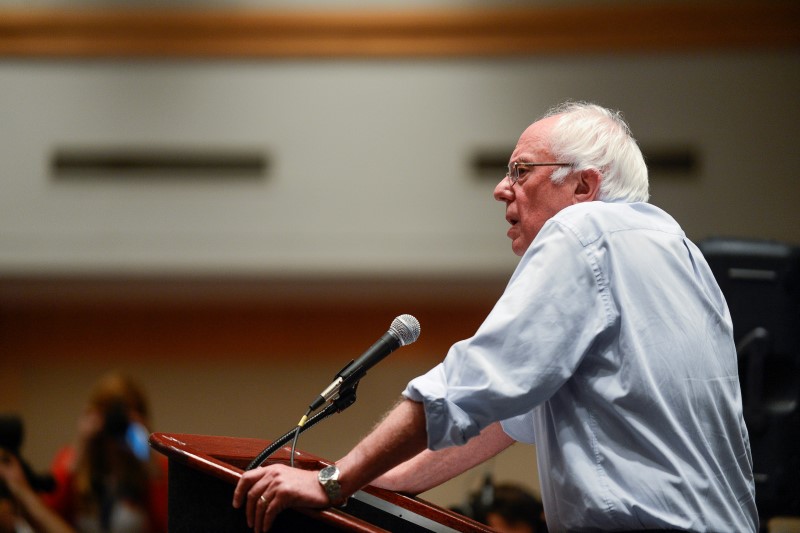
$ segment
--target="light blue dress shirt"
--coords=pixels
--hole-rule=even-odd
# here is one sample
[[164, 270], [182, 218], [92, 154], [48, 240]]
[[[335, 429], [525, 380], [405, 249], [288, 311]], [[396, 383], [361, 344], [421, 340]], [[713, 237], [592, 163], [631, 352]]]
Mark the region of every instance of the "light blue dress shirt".
[[567, 207], [546, 223], [521, 260], [501, 298], [473, 337], [453, 345], [442, 364], [410, 382], [403, 395], [424, 404], [430, 449], [463, 444], [494, 421], [501, 421], [505, 432], [517, 441], [536, 443], [543, 502], [550, 531], [604, 531], [667, 528], [721, 532], [755, 532], [758, 528], [749, 440], [743, 417], [732, 325], [726, 303], [703, 256], [668, 214], [648, 203], [589, 202]]

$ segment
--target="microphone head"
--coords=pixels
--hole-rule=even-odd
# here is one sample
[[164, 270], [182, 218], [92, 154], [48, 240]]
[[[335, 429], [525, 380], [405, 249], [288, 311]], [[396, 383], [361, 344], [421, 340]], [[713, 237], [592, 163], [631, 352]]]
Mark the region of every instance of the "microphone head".
[[394, 319], [390, 327], [389, 332], [397, 338], [402, 346], [415, 342], [419, 336], [421, 331], [421, 327], [419, 321], [413, 316], [408, 314], [404, 314]]

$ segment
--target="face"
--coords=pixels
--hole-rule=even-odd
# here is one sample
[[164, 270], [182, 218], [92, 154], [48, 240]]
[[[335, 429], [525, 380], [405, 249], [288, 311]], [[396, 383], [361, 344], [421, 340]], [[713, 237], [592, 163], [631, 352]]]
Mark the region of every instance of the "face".
[[[520, 257], [528, 248], [546, 221], [564, 208], [575, 203], [575, 193], [574, 178], [571, 174], [559, 185], [553, 184], [550, 178], [553, 172], [561, 168], [556, 166], [541, 166], [539, 167], [520, 167], [520, 180], [512, 186], [510, 180], [505, 178], [499, 182], [494, 191], [494, 199], [505, 203], [506, 207], [505, 217], [511, 226], [506, 234], [512, 241], [512, 251]], [[549, 134], [559, 117], [554, 115], [534, 123], [523, 132], [511, 156], [510, 162], [555, 162], [554, 156], [549, 148]]]

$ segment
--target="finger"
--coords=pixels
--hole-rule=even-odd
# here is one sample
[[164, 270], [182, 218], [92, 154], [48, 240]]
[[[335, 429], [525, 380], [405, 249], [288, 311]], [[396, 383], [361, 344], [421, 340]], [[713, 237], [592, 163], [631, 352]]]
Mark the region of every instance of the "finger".
[[259, 495], [255, 494], [255, 489], [251, 489], [247, 495], [245, 509], [245, 513], [248, 527], [254, 527], [256, 515], [258, 499]]
[[257, 482], [258, 478], [254, 477], [252, 471], [250, 472], [245, 472], [239, 479], [233, 493], [232, 505], [235, 509], [239, 509], [245, 506], [244, 512], [246, 517], [248, 515], [246, 505], [248, 502], [248, 497], [253, 485]]
[[281, 496], [279, 491], [281, 483], [279, 477], [282, 470], [277, 466], [269, 470], [268, 474], [262, 478], [263, 486], [260, 490], [260, 495], [257, 501], [256, 510], [254, 521], [256, 525], [256, 532], [268, 531], [278, 511], [276, 507]]
[[259, 533], [263, 531], [267, 531], [269, 526], [264, 526], [264, 519], [269, 503], [264, 494], [262, 494], [256, 501], [255, 515], [253, 520], [253, 524], [255, 525], [254, 529], [256, 533]]
[[234, 491], [232, 504], [234, 508], [240, 508], [245, 499], [250, 488], [256, 480], [252, 478], [251, 472], [245, 472], [240, 478], [236, 486]]
[[263, 516], [261, 519], [261, 531], [265, 532], [269, 530], [277, 516], [282, 511], [283, 507], [278, 501], [278, 497], [271, 499], [265, 507], [265, 511]]
[[[250, 489], [247, 494], [246, 513], [248, 527], [254, 527], [259, 521], [269, 500], [267, 494], [270, 475], [270, 472], [265, 472], [264, 476], [255, 483]], [[261, 507], [259, 510], [259, 503]], [[262, 501], [262, 495], [264, 499]]]
[[234, 491], [233, 501], [233, 505], [235, 508], [239, 508], [245, 503], [252, 488], [264, 475], [265, 471], [265, 467], [258, 467], [257, 469], [251, 470], [244, 473], [240, 478]]
[[254, 521], [256, 525], [256, 533], [264, 531], [268, 531], [277, 515], [284, 506], [280, 504], [281, 499], [285, 497], [280, 491], [281, 483], [280, 475], [282, 471], [280, 465], [274, 465], [262, 479], [257, 491], [251, 489], [251, 493], [256, 492], [260, 495], [256, 501]]

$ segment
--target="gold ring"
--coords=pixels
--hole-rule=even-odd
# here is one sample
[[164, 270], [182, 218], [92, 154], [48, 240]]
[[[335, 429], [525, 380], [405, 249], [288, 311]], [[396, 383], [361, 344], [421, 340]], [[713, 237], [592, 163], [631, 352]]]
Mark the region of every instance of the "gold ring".
[[263, 495], [262, 494], [259, 498], [261, 502], [263, 502], [265, 505], [267, 502], [266, 498]]

